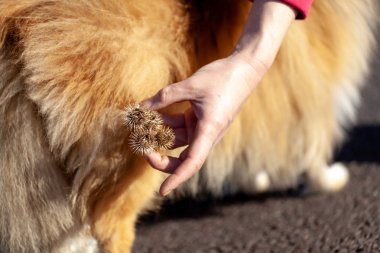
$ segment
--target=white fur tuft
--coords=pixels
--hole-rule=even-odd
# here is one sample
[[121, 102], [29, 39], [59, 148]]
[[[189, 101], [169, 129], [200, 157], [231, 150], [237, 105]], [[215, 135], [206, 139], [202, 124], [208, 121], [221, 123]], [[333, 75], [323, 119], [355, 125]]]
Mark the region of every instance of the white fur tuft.
[[53, 253], [101, 253], [97, 240], [91, 235], [89, 226], [85, 225], [82, 229], [76, 230], [69, 232], [65, 239], [53, 250]]
[[334, 164], [329, 167], [328, 167], [322, 171], [322, 176], [320, 186], [323, 190], [331, 192], [335, 192], [340, 190], [348, 183], [349, 179], [349, 173], [347, 169], [343, 164], [339, 163], [334, 163]]
[[269, 190], [270, 184], [270, 179], [268, 173], [264, 171], [260, 171], [255, 177], [255, 185], [257, 192], [264, 192]]

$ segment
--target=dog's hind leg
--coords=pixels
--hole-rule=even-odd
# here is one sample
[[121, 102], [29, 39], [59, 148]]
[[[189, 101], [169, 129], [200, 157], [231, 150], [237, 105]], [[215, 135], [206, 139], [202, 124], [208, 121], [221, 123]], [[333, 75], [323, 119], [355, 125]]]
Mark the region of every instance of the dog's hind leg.
[[50, 252], [55, 242], [65, 234], [75, 223], [67, 197], [67, 183], [61, 171], [60, 165], [55, 162], [49, 149], [41, 118], [36, 107], [31, 103], [22, 87], [23, 81], [18, 75], [18, 67], [7, 62], [6, 57], [2, 51], [0, 58], [0, 171], [0, 238], [0, 252], [16, 252], [20, 253], [35, 252]]

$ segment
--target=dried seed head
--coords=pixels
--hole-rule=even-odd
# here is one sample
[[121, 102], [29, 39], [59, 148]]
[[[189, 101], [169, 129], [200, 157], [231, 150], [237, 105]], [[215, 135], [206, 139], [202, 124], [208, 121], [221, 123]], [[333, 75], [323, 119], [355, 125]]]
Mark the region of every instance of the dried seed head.
[[132, 105], [128, 105], [125, 109], [125, 113], [124, 120], [126, 125], [130, 131], [134, 131], [134, 130], [142, 127], [146, 121], [145, 118], [145, 110], [142, 108], [137, 104], [130, 104]]
[[158, 112], [140, 107], [140, 105], [138, 104], [131, 104], [125, 108], [125, 114], [124, 119], [125, 123], [130, 131], [133, 131], [137, 129], [147, 129], [145, 130], [155, 129], [163, 124], [163, 121], [161, 116]]
[[170, 128], [166, 126], [162, 126], [157, 132], [155, 136], [156, 141], [157, 145], [160, 150], [167, 150], [172, 148], [174, 144], [175, 136], [174, 131]]
[[137, 154], [142, 155], [154, 151], [170, 149], [174, 144], [175, 135], [173, 130], [168, 127], [163, 125], [163, 120], [161, 116], [158, 112], [140, 107], [140, 104], [131, 104], [125, 108], [124, 119], [126, 125], [131, 133], [129, 139], [130, 146], [133, 152]]
[[143, 155], [152, 152], [157, 149], [157, 143], [155, 139], [155, 133], [150, 131], [135, 131], [130, 134], [129, 141], [132, 152], [139, 155]]
[[151, 110], [145, 110], [145, 115], [146, 122], [153, 126], [162, 125], [163, 125], [163, 120], [161, 116], [158, 112]]

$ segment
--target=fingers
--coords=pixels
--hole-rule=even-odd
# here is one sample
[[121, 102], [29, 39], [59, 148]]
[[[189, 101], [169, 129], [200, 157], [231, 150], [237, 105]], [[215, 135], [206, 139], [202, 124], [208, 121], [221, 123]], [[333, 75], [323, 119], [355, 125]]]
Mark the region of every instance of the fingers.
[[173, 128], [173, 129], [175, 133], [175, 141], [173, 146], [172, 149], [187, 145], [192, 141], [196, 127], [197, 119], [192, 109], [188, 109], [184, 114], [170, 115], [166, 114], [162, 114], [163, 119], [165, 124]]
[[187, 110], [184, 115], [184, 119], [186, 127], [187, 133], [187, 137], [188, 143], [191, 143], [194, 137], [195, 129], [196, 131], [197, 120], [196, 116], [191, 108]]
[[188, 145], [189, 141], [188, 140], [188, 134], [186, 129], [184, 128], [176, 128], [178, 129], [174, 129], [175, 136], [174, 145], [170, 148], [173, 149], [187, 145]]
[[192, 99], [192, 95], [190, 91], [183, 87], [187, 87], [185, 82], [178, 82], [165, 87], [158, 92], [153, 96], [142, 102], [142, 105], [153, 110], [158, 110], [166, 107], [172, 104]]
[[182, 161], [178, 158], [167, 156], [162, 155], [157, 152], [152, 152], [144, 155], [149, 164], [154, 168], [163, 172], [168, 173], [173, 173], [175, 169], [179, 166]]
[[178, 114], [172, 115], [164, 114], [162, 113], [161, 115], [165, 124], [173, 128], [184, 128], [185, 126], [185, 121], [184, 114]]
[[156, 152], [152, 152], [145, 155], [145, 158], [152, 167], [163, 172], [171, 174], [164, 182], [161, 186], [160, 193], [163, 197], [168, 194], [182, 183], [187, 180], [197, 172], [200, 170], [212, 146], [211, 130], [204, 127], [198, 127], [194, 136], [194, 140], [192, 144], [182, 152], [179, 158], [164, 156]]
[[[212, 136], [211, 130], [204, 127], [197, 127], [193, 142], [191, 144], [188, 148], [189, 149], [184, 151], [185, 155], [181, 155], [179, 159], [175, 160], [171, 160], [171, 164], [169, 161], [165, 161], [166, 167], [165, 171], [172, 171], [173, 174], [166, 179], [161, 186], [160, 190], [160, 194], [164, 196], [170, 193], [174, 189], [187, 180], [197, 172], [200, 170], [212, 146]], [[178, 168], [174, 168], [171, 166], [178, 166]]]

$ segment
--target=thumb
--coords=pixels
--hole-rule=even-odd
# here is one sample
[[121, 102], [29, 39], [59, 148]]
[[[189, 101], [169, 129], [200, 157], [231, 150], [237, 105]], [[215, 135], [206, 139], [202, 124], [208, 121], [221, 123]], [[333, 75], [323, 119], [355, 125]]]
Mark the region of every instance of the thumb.
[[153, 110], [158, 110], [166, 107], [172, 104], [192, 99], [192, 95], [191, 94], [186, 87], [186, 81], [182, 81], [182, 82], [175, 83], [165, 87], [158, 91], [156, 94], [142, 102], [142, 106]]

